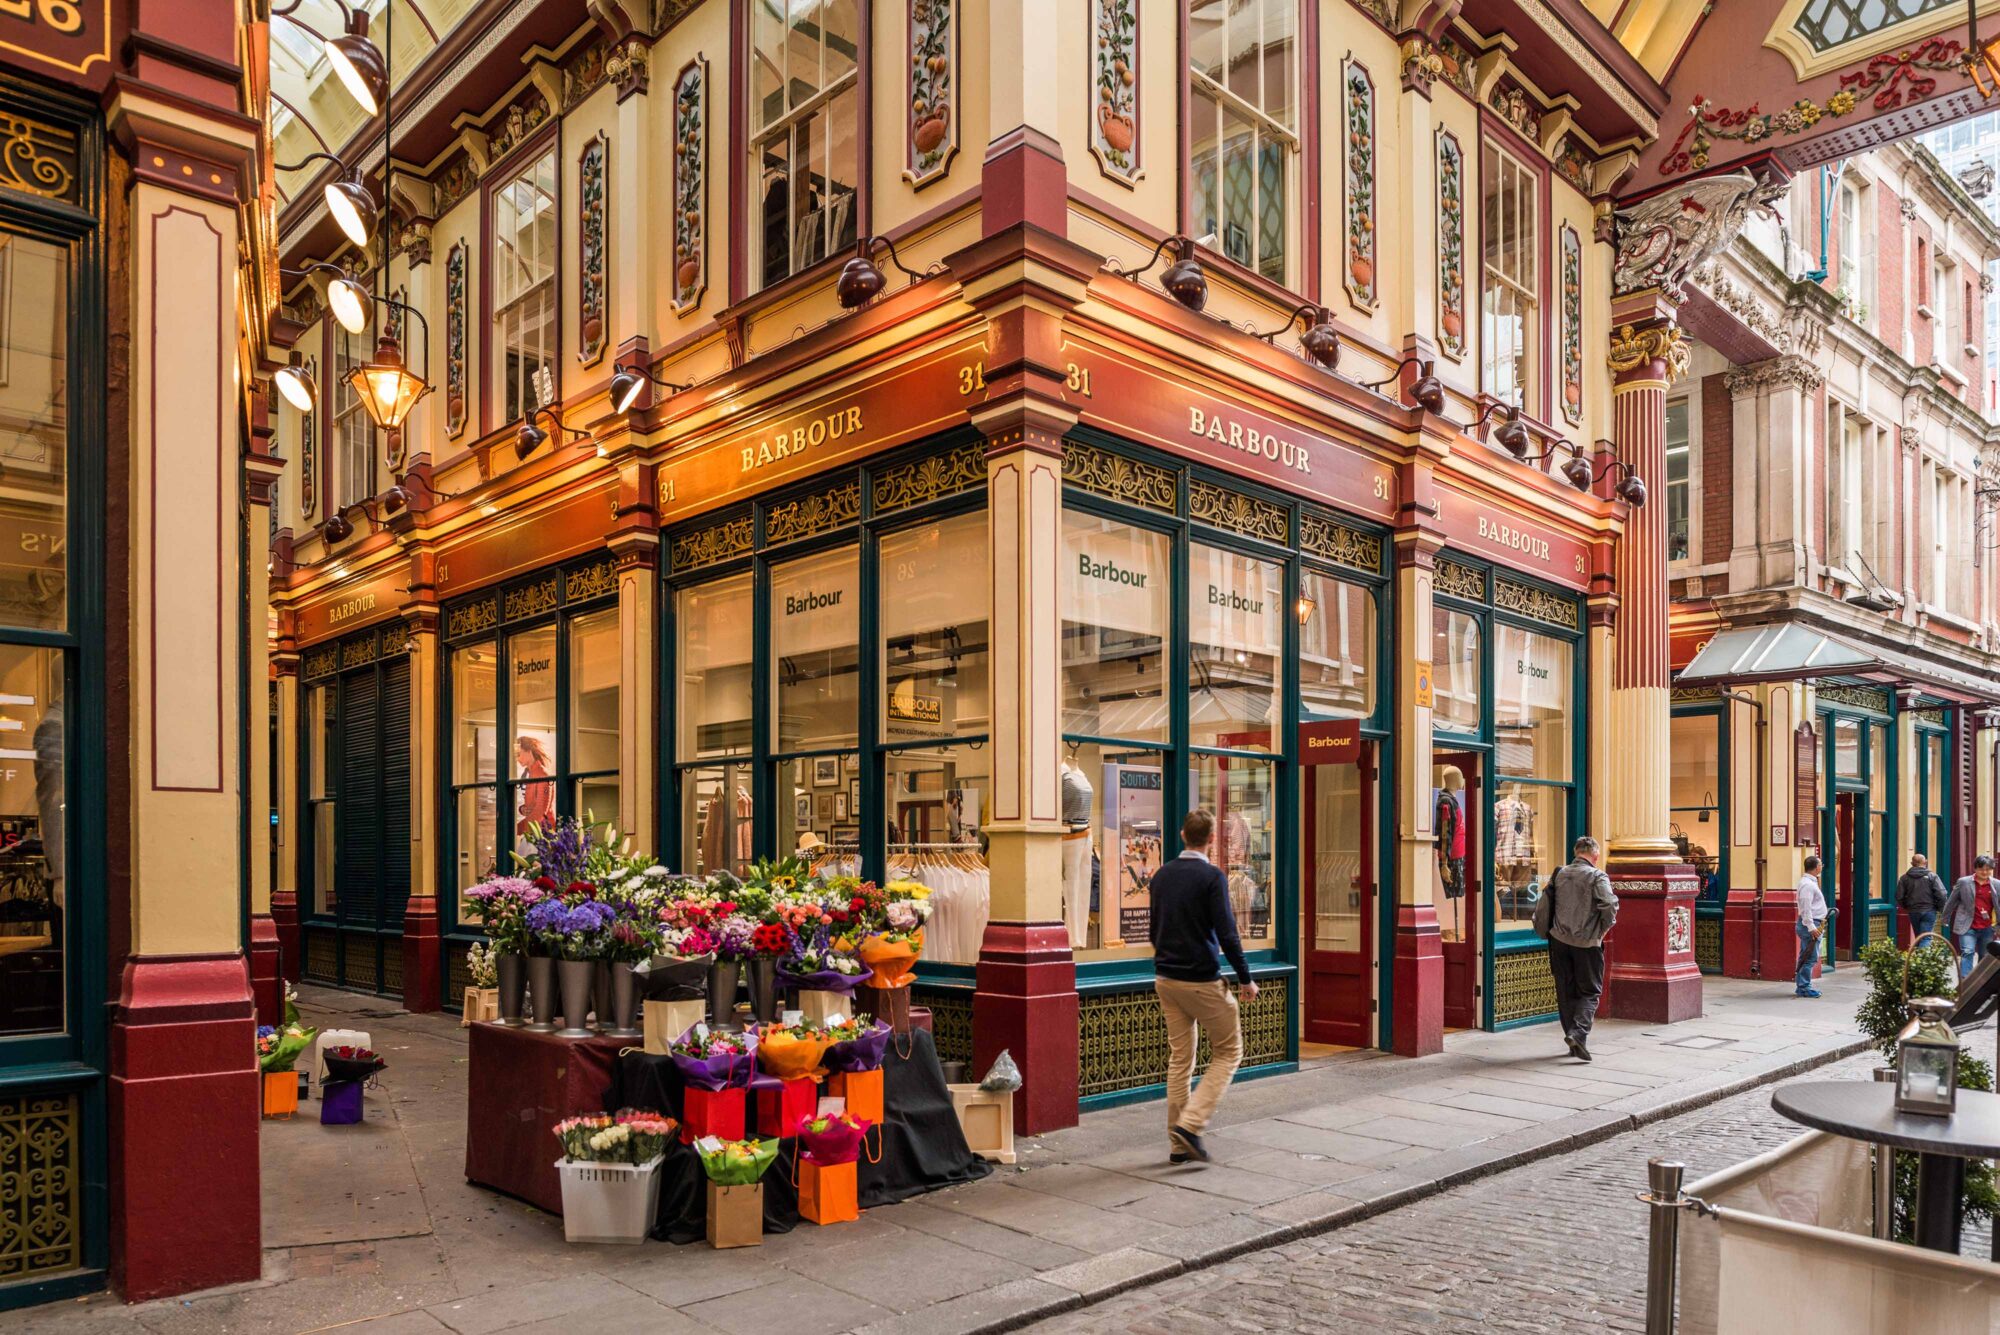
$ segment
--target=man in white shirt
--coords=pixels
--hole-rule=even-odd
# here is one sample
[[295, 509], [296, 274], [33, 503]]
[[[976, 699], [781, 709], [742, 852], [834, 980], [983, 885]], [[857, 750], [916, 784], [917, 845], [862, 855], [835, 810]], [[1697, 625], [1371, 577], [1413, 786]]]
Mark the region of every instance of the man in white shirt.
[[1808, 855], [1804, 862], [1804, 870], [1796, 894], [1797, 918], [1795, 929], [1800, 946], [1795, 979], [1797, 996], [1816, 998], [1822, 994], [1812, 986], [1814, 966], [1819, 957], [1819, 944], [1828, 916], [1828, 907], [1817, 878], [1822, 864], [1818, 855]]

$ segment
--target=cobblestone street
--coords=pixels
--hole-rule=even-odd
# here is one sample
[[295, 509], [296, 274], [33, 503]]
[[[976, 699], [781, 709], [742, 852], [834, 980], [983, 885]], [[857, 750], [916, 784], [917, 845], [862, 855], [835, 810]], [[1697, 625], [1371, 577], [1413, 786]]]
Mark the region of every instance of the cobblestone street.
[[[1342, 1229], [1171, 1278], [1029, 1328], [1050, 1335], [1200, 1335], [1210, 1332], [1279, 1331], [1337, 1332], [1626, 1331], [1644, 1330], [1645, 1210], [1636, 1201], [1648, 1157], [1667, 1153], [1687, 1163], [1689, 1181], [1790, 1140], [1801, 1129], [1771, 1112], [1768, 1086], [1573, 1152], [1500, 1174]], [[1864, 1078], [1876, 1060], [1867, 1054], [1813, 1073], [1808, 1079]], [[1967, 1241], [1967, 1253], [1984, 1255], [1984, 1235]]]

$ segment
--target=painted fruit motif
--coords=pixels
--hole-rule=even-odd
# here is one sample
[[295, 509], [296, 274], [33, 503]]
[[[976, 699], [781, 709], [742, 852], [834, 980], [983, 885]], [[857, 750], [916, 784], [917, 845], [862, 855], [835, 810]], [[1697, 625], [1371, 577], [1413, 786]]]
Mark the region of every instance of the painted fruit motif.
[[1371, 288], [1374, 274], [1372, 260], [1365, 257], [1357, 256], [1350, 262], [1350, 273], [1355, 283], [1364, 289]]
[[1445, 310], [1441, 319], [1441, 326], [1446, 335], [1455, 341], [1463, 335], [1463, 316], [1455, 309]]
[[676, 271], [676, 278], [677, 286], [680, 290], [685, 291], [693, 286], [699, 274], [699, 257], [692, 257], [683, 260]]
[[1098, 116], [1101, 132], [1106, 143], [1114, 150], [1123, 153], [1131, 148], [1134, 138], [1133, 120], [1127, 115], [1113, 113], [1109, 105], [1100, 103], [1098, 110]]
[[919, 123], [913, 131], [913, 142], [920, 153], [927, 154], [936, 149], [943, 141], [946, 133], [949, 108], [940, 108], [934, 116]]

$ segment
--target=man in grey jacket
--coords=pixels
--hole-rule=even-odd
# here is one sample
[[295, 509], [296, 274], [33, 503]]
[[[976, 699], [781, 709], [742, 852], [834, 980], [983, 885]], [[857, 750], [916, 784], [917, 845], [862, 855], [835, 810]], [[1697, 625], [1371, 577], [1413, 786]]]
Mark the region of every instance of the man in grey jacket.
[[1536, 909], [1534, 929], [1549, 941], [1550, 964], [1556, 990], [1559, 1017], [1570, 1053], [1582, 1062], [1592, 1061], [1587, 1042], [1604, 984], [1605, 970], [1603, 939], [1614, 924], [1619, 904], [1608, 876], [1599, 866], [1600, 844], [1587, 834], [1574, 841], [1572, 863], [1558, 870], [1550, 880]]
[[1981, 854], [1975, 860], [1973, 874], [1956, 881], [1943, 910], [1940, 926], [1959, 945], [1959, 974], [1961, 979], [1969, 974], [1996, 934], [1996, 925], [2000, 925], [2000, 881], [1995, 881], [1993, 857]]

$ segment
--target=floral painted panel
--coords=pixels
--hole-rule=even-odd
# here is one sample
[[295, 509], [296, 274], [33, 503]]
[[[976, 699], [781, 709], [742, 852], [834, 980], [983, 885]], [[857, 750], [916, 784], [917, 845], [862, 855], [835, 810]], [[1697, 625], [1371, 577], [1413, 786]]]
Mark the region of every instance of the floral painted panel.
[[579, 361], [588, 367], [601, 359], [606, 348], [608, 235], [608, 137], [601, 132], [587, 140], [579, 156]]
[[[316, 433], [317, 413], [302, 413], [297, 416], [300, 424], [300, 504], [302, 517], [309, 520], [316, 514], [318, 507], [318, 491], [319, 469]], [[318, 386], [318, 367], [316, 358], [306, 357], [303, 363], [305, 374], [314, 386]]]
[[1138, 111], [1138, 0], [1091, 0], [1090, 9], [1095, 76], [1092, 85], [1093, 104], [1090, 114], [1091, 150], [1105, 176], [1128, 186], [1136, 182], [1141, 174]]
[[1356, 306], [1374, 308], [1378, 295], [1376, 265], [1376, 208], [1375, 171], [1376, 135], [1374, 86], [1367, 70], [1350, 56], [1342, 63], [1345, 112], [1346, 288]]
[[905, 179], [920, 187], [944, 176], [958, 145], [955, 121], [956, 31], [956, 0], [911, 0], [909, 12], [909, 85], [911, 112]]
[[445, 282], [446, 318], [446, 384], [447, 434], [454, 437], [462, 433], [467, 421], [468, 390], [467, 379], [467, 278], [468, 244], [461, 238], [451, 249], [447, 256]]
[[1466, 351], [1465, 266], [1465, 177], [1463, 151], [1457, 139], [1448, 129], [1438, 129], [1436, 147], [1438, 206], [1437, 241], [1438, 269], [1438, 334], [1441, 350], [1454, 359], [1462, 357]]
[[674, 309], [683, 315], [696, 309], [705, 290], [706, 254], [706, 62], [698, 57], [683, 68], [675, 82], [673, 186], [674, 207], [672, 292]]
[[1560, 282], [1562, 405], [1563, 416], [1572, 425], [1581, 425], [1583, 421], [1583, 333], [1582, 251], [1579, 233], [1565, 223], [1559, 233], [1560, 265]]

